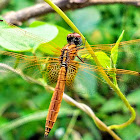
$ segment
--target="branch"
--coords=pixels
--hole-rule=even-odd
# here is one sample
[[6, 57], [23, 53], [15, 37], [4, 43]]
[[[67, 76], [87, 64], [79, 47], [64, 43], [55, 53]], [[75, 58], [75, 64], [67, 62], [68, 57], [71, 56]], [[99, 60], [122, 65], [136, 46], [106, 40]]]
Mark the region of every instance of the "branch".
[[[114, 132], [99, 119], [94, 113], [89, 106], [86, 105], [82, 103], [80, 103], [73, 99], [69, 96], [64, 93], [63, 95], [63, 99], [69, 104], [73, 106], [75, 106], [83, 111], [91, 117], [95, 122], [98, 127], [102, 130], [107, 132], [116, 140], [121, 140]], [[22, 71], [14, 69], [6, 64], [2, 63], [0, 63], [0, 68], [4, 70], [6, 71], [4, 72], [11, 71], [17, 74], [18, 75], [19, 75], [25, 80], [28, 82], [30, 82], [41, 85], [42, 86], [47, 90], [55, 91], [54, 90], [54, 88], [48, 85], [42, 81], [42, 82], [32, 78], [23, 74]], [[4, 127], [3, 126], [1, 127], [0, 128]], [[6, 127], [2, 128], [4, 129]]]
[[9, 4], [10, 0], [0, 0], [0, 11], [4, 8]]
[[[16, 12], [12, 11], [14, 12], [6, 13], [8, 14], [4, 15], [3, 16], [7, 22], [9, 22], [13, 24], [20, 25], [22, 24], [22, 22], [34, 17], [37, 17], [54, 11], [49, 5], [45, 3], [40, 3], [42, 4], [37, 4], [34, 6], [23, 9]], [[117, 3], [124, 4], [128, 4], [138, 6], [140, 6], [140, 0], [52, 0], [54, 3], [64, 11], [64, 10], [75, 9], [86, 7], [90, 5], [109, 4], [113, 4]]]

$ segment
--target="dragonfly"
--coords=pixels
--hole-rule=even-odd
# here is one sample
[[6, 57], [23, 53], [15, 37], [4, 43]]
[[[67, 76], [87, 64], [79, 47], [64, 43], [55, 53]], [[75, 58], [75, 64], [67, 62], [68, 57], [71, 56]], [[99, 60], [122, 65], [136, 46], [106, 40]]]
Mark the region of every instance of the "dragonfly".
[[[28, 75], [34, 76], [35, 78], [42, 77], [46, 79], [51, 83], [56, 83], [55, 89], [51, 100], [49, 108], [47, 118], [46, 116], [45, 133], [45, 137], [48, 136], [56, 121], [61, 104], [62, 99], [64, 90], [65, 90], [65, 84], [69, 86], [74, 82], [74, 79], [79, 69], [83, 70], [88, 69], [90, 69], [91, 73], [88, 73], [92, 76], [94, 76], [92, 72], [100, 72], [101, 67], [109, 76], [111, 74], [109, 73], [122, 74], [126, 74], [131, 75], [140, 76], [140, 73], [135, 71], [120, 69], [95, 66], [91, 64], [85, 63], [89, 57], [85, 57], [85, 55], [87, 56], [88, 51], [83, 45], [81, 37], [78, 33], [71, 33], [67, 35], [67, 45], [65, 45], [62, 49], [59, 47], [55, 44], [51, 45], [47, 43], [47, 47], [52, 50], [54, 57], [40, 56], [36, 56], [35, 52], [37, 49], [33, 50], [32, 56], [23, 54], [22, 50], [21, 53], [19, 47], [21, 47], [28, 46], [27, 42], [31, 42], [32, 45], [34, 42], [38, 45], [39, 44], [46, 43], [45, 40], [40, 37], [39, 37], [19, 28], [3, 20], [0, 20], [0, 25], [1, 23], [2, 29], [0, 35], [0, 37], [4, 39], [7, 43], [9, 43], [14, 47], [16, 51], [20, 52], [15, 52], [4, 50], [0, 50], [0, 56], [5, 58], [6, 57], [10, 58], [5, 62], [9, 65], [13, 64], [12, 65], [15, 69], [19, 69], [24, 70], [22, 71]], [[112, 48], [115, 44], [103, 44], [101, 45], [95, 45], [91, 46], [92, 50], [96, 52], [105, 51], [103, 52], [110, 53]], [[132, 45], [135, 43], [139, 43], [140, 41], [138, 38], [137, 40], [135, 40], [120, 42], [120, 47], [122, 47], [126, 45]], [[85, 59], [80, 57], [79, 55], [83, 56], [84, 54]], [[22, 42], [21, 44], [20, 40], [24, 39], [24, 43]], [[80, 61], [75, 61], [75, 57], [76, 58]], [[98, 77], [97, 78], [102, 81], [102, 79]], [[18, 39], [14, 37], [17, 35]], [[56, 47], [52, 47], [54, 46], [56, 45]]]

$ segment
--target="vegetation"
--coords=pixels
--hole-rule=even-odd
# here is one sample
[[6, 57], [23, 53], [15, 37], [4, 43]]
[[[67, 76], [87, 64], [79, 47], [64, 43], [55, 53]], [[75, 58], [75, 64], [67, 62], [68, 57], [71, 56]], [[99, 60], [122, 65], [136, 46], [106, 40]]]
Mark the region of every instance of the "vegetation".
[[[2, 140], [37, 139], [43, 139], [44, 131], [45, 119], [51, 98], [52, 91], [46, 90], [41, 86], [37, 84], [28, 82], [15, 73], [2, 73], [0, 77], [0, 136]], [[72, 11], [66, 11], [66, 13], [86, 38], [87, 41], [91, 44], [107, 44], [116, 42], [124, 29], [123, 41], [140, 38], [139, 35], [139, 11], [138, 7], [127, 5], [113, 4], [115, 5], [104, 5], [92, 6]], [[117, 124], [121, 124], [127, 121], [130, 117], [130, 113], [122, 101], [108, 85], [97, 78], [81, 72], [77, 74], [76, 81], [72, 89], [67, 88], [66, 93], [77, 101], [88, 105], [103, 122], [108, 125]], [[61, 139], [70, 139], [75, 140], [79, 139], [88, 140], [108, 140], [113, 138], [107, 133], [99, 130], [91, 118], [83, 112], [67, 103], [63, 100], [59, 115], [54, 127], [49, 135], [48, 139], [54, 138]], [[52, 41], [48, 44], [56, 44], [62, 48], [66, 43], [66, 35], [73, 31], [59, 15], [55, 13], [51, 13], [38, 18], [38, 20], [46, 22], [33, 22], [32, 24], [28, 21], [23, 24], [23, 28], [42, 37]], [[140, 98], [139, 77], [128, 75], [119, 75], [118, 80], [118, 85], [123, 93], [126, 97], [131, 105], [134, 107], [137, 114], [136, 120], [128, 126], [122, 129], [114, 130], [123, 140], [136, 140], [140, 138], [139, 116], [140, 101], [139, 103]], [[127, 45], [122, 48], [117, 61], [117, 68], [126, 69], [140, 72], [140, 58], [139, 49], [140, 47], [137, 43], [132, 45]], [[17, 49], [24, 54], [29, 54], [36, 52], [35, 45], [39, 51], [37, 55], [43, 55], [39, 52], [43, 52], [46, 56], [51, 56], [55, 53], [49, 49], [45, 50], [42, 50], [42, 45], [38, 44], [32, 44], [35, 43], [28, 39], [23, 40], [23, 37], [17, 37], [14, 33], [11, 37], [5, 32], [5, 37], [7, 34], [7, 39], [15, 40], [15, 43], [22, 40], [31, 46], [22, 47], [22, 45], [14, 48]], [[35, 0], [26, 0], [22, 1], [18, 0], [12, 0], [7, 7], [1, 11], [1, 15], [13, 10], [18, 10], [27, 6], [35, 5]], [[0, 50], [8, 49], [13, 50], [7, 43], [0, 39], [2, 48], [1, 46]], [[7, 58], [0, 56], [0, 63], [7, 62]], [[0, 27], [2, 33], [4, 33], [4, 28]], [[0, 69], [1, 72], [4, 69]], [[31, 72], [29, 75], [32, 76]], [[51, 28], [51, 31], [48, 29]]]

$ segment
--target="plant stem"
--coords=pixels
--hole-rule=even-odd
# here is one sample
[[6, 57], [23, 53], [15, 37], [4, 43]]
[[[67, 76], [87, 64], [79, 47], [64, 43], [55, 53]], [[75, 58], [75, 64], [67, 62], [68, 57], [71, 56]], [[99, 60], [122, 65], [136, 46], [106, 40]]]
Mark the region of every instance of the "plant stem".
[[[86, 47], [89, 53], [90, 53], [96, 64], [96, 65], [100, 67], [100, 72], [103, 77], [111, 88], [115, 91], [124, 103], [131, 113], [132, 116], [131, 117], [128, 121], [120, 125], [114, 125], [108, 127], [112, 129], [116, 128], [116, 129], [125, 127], [133, 122], [136, 116], [136, 114], [134, 110], [131, 106], [128, 101], [118, 87], [113, 84], [103, 69], [94, 52], [87, 41], [86, 40], [85, 45]], [[73, 23], [65, 14], [62, 10], [58, 7], [50, 0], [43, 0], [46, 2], [60, 15], [73, 30], [81, 35], [83, 41], [84, 40], [85, 40], [84, 36], [81, 33]]]
[[[100, 129], [106, 130], [106, 132], [107, 132], [116, 140], [122, 140], [109, 128], [98, 118], [96, 116], [92, 110], [91, 109], [91, 108], [84, 104], [80, 103], [73, 99], [69, 96], [64, 93], [63, 95], [63, 99], [69, 104], [73, 106], [75, 106], [83, 111], [91, 117], [95, 122]], [[2, 63], [0, 63], [0, 69], [1, 67], [3, 68], [11, 71], [17, 74], [18, 75], [19, 75], [25, 80], [28, 82], [32, 82], [44, 87], [47, 91], [48, 90], [54, 91], [54, 88], [46, 84], [46, 82], [40, 79], [37, 80], [30, 77], [26, 75], [24, 75], [22, 71], [18, 71], [7, 65]], [[13, 122], [15, 122], [14, 125], [9, 124], [9, 122], [6, 127], [6, 125], [0, 126], [0, 137], [1, 135], [3, 130], [7, 130], [3, 132], [6, 132], [8, 129], [8, 131], [14, 128], [12, 127], [15, 126], [14, 127], [18, 126], [19, 122], [18, 124], [16, 120]], [[45, 118], [47, 113], [46, 112], [44, 117]], [[34, 117], [37, 115], [33, 114]], [[30, 120], [29, 118], [31, 117], [28, 117], [28, 120]], [[35, 119], [31, 119], [32, 121]], [[39, 114], [41, 115], [40, 112]], [[22, 121], [17, 121], [20, 122]], [[26, 122], [28, 121], [23, 121]], [[22, 124], [21, 122], [20, 124]], [[18, 125], [15, 125], [16, 124]]]

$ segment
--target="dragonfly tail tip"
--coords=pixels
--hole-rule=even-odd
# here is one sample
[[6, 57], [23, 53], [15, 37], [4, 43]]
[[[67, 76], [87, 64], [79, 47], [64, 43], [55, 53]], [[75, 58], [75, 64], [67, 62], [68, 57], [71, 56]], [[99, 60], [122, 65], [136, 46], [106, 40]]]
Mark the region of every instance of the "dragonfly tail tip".
[[47, 138], [49, 133], [48, 134], [44, 134], [44, 138], [46, 139]]
[[45, 131], [44, 138], [47, 138], [49, 134], [49, 132], [52, 130], [49, 128], [45, 129], [48, 131]]

